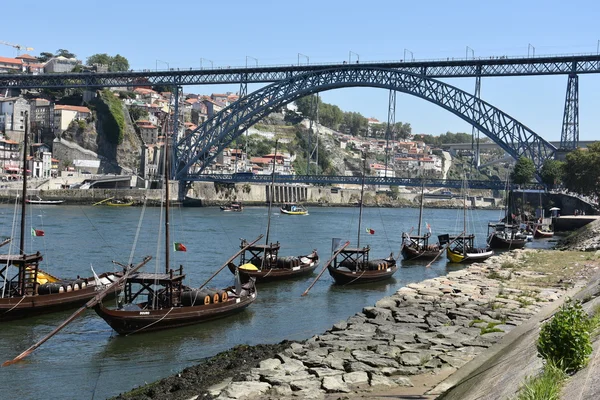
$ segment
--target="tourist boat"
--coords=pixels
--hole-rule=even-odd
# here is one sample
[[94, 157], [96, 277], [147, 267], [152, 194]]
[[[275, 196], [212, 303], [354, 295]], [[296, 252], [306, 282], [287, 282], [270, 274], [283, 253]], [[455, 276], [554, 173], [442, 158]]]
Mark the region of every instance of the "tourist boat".
[[[256, 244], [249, 246], [246, 240], [242, 239], [240, 248], [246, 248], [241, 254], [240, 259], [238, 263], [229, 262], [229, 269], [234, 274], [238, 273], [243, 283], [252, 278], [259, 282], [275, 281], [293, 278], [310, 274], [316, 269], [319, 263], [319, 257], [316, 249], [307, 255], [279, 257], [280, 242], [272, 243], [269, 242], [274, 180], [275, 174], [273, 174], [270, 186], [269, 197], [268, 215], [266, 239], [264, 244]], [[273, 170], [275, 165], [275, 158], [273, 158]], [[276, 145], [275, 154], [277, 151], [277, 141]]]
[[439, 244], [429, 244], [429, 239], [431, 236], [431, 229], [428, 223], [427, 225], [428, 233], [421, 235], [422, 216], [424, 200], [424, 182], [422, 182], [422, 188], [421, 193], [420, 206], [417, 235], [410, 235], [410, 233], [404, 232], [402, 234], [402, 253], [404, 260], [432, 260], [439, 256], [439, 255], [442, 250]]
[[[95, 296], [99, 291], [118, 279], [123, 274], [119, 272], [109, 272], [84, 278], [78, 277], [70, 279], [58, 278], [40, 268], [40, 263], [44, 257], [38, 252], [29, 254], [25, 254], [25, 227], [27, 202], [21, 202], [21, 218], [20, 241], [17, 252], [13, 254], [11, 245], [7, 254], [0, 255], [0, 285], [4, 288], [0, 292], [0, 321], [13, 320], [56, 311], [62, 311], [82, 305]], [[24, 150], [23, 171], [27, 171], [26, 158], [28, 143], [29, 127], [28, 112], [25, 116]], [[27, 174], [23, 174], [23, 198], [27, 199]], [[115, 295], [119, 289], [117, 285], [107, 295]], [[39, 230], [31, 229], [35, 235], [44, 234]]]
[[463, 232], [457, 236], [451, 236], [447, 234], [438, 236], [438, 239], [440, 246], [446, 245], [447, 258], [453, 263], [466, 263], [482, 261], [492, 256], [494, 252], [489, 246], [483, 247], [475, 247], [475, 234], [466, 234], [467, 230], [467, 217], [466, 213], [467, 209], [467, 204], [466, 179], [464, 183], [463, 204]]
[[[255, 283], [253, 279], [242, 285], [237, 275], [235, 285], [221, 289], [202, 289], [208, 282], [196, 289], [184, 285], [183, 265], [176, 269], [170, 269], [169, 201], [165, 201], [165, 272], [136, 272], [129, 275], [124, 284], [124, 299], [118, 303], [117, 308], [107, 308], [101, 301], [94, 305], [94, 310], [103, 319], [119, 334], [128, 335], [190, 325], [226, 317], [243, 310], [255, 301], [256, 297]], [[165, 144], [165, 198], [169, 200], [168, 165], [168, 144]], [[244, 248], [226, 262], [209, 280], [213, 277], [241, 252]]]
[[492, 223], [494, 222], [488, 224], [488, 244], [491, 249], [519, 249], [524, 247], [528, 240], [528, 235], [520, 231], [520, 230], [517, 226], [503, 223]]
[[535, 229], [533, 234], [534, 238], [548, 238], [553, 237], [554, 233], [553, 231], [540, 225], [537, 225]]
[[308, 210], [303, 206], [299, 204], [293, 203], [285, 203], [280, 207], [280, 211], [282, 214], [291, 215], [308, 215]]
[[222, 211], [231, 212], [242, 212], [244, 207], [243, 207], [242, 203], [238, 202], [233, 202], [226, 206], [220, 206], [220, 210]]
[[64, 200], [45, 200], [43, 199], [38, 196], [35, 197], [37, 198], [28, 198], [24, 201], [29, 204], [48, 205], [58, 205], [64, 203]]
[[361, 186], [360, 203], [360, 207], [358, 225], [357, 246], [353, 248], [346, 247], [337, 253], [332, 263], [328, 264], [328, 271], [330, 275], [334, 280], [336, 284], [346, 285], [347, 284], [353, 284], [370, 283], [385, 280], [391, 278], [398, 268], [392, 253], [388, 258], [383, 259], [369, 260], [370, 246], [362, 247], [360, 245], [361, 228], [365, 179], [365, 170], [366, 156], [363, 160], [363, 174]]

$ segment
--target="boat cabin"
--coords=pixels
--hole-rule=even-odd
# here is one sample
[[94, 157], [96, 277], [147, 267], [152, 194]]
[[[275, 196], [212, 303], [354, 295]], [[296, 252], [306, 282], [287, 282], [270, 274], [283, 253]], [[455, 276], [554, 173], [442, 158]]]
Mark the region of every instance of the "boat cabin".
[[452, 251], [459, 253], [465, 254], [469, 252], [476, 251], [474, 244], [475, 238], [474, 234], [455, 236], [451, 236], [447, 234], [439, 235], [438, 238], [440, 246], [452, 243]]
[[[265, 244], [256, 244], [249, 247], [240, 255], [240, 265], [252, 264], [259, 269], [268, 269], [277, 267], [278, 254], [280, 247], [280, 242]], [[243, 248], [249, 243], [243, 238], [240, 247]]]
[[361, 269], [368, 264], [369, 260], [369, 256], [370, 246], [360, 248], [351, 248], [347, 247], [340, 252], [334, 260], [333, 264], [334, 268], [344, 267], [350, 270], [354, 270]]
[[[31, 296], [37, 294], [38, 284], [39, 263], [44, 259], [41, 254], [38, 252], [34, 254], [22, 255], [17, 254], [13, 255], [4, 254], [0, 255], [0, 279], [5, 286], [6, 290], [3, 297], [19, 297], [29, 295]], [[18, 268], [17, 274], [9, 278], [8, 270], [11, 265]]]
[[429, 239], [431, 236], [430, 232], [422, 236], [413, 236], [403, 232], [403, 242], [404, 246], [410, 247], [418, 250], [422, 250], [429, 249]]
[[184, 290], [183, 281], [185, 277], [182, 266], [177, 270], [170, 270], [170, 274], [162, 273], [157, 273], [139, 272], [131, 274], [128, 278], [124, 286], [123, 291], [124, 298], [121, 304], [126, 305], [123, 307], [132, 307], [152, 310], [165, 308], [176, 307], [182, 305], [182, 301], [181, 296]]

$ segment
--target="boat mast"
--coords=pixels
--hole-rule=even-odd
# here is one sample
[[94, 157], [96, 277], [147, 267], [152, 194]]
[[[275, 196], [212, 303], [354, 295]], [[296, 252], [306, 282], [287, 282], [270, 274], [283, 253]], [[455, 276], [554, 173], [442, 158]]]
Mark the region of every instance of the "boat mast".
[[463, 255], [466, 255], [466, 244], [464, 239], [466, 238], [466, 234], [467, 222], [466, 218], [467, 202], [467, 191], [466, 176], [463, 184], [464, 186], [463, 208], [463, 244], [462, 248], [463, 252]]
[[421, 236], [422, 215], [423, 210], [424, 198], [424, 180], [422, 177], [421, 194], [421, 200], [419, 214], [418, 227], [418, 231], [417, 236]]
[[360, 241], [361, 225], [362, 219], [363, 205], [364, 189], [365, 181], [366, 159], [366, 154], [363, 153], [363, 168], [360, 198], [360, 209], [359, 214], [357, 242], [357, 249], [360, 249]]
[[276, 140], [275, 147], [275, 151], [273, 159], [273, 166], [272, 177], [270, 185], [269, 196], [268, 217], [268, 221], [266, 235], [266, 241], [265, 243], [268, 247], [269, 241], [271, 217], [272, 204], [274, 195], [275, 166], [278, 147], [278, 140]]
[[24, 116], [25, 127], [24, 134], [23, 164], [23, 173], [22, 200], [21, 215], [20, 238], [20, 255], [25, 255], [25, 228], [26, 206], [27, 178], [27, 163], [29, 124], [29, 115], [28, 111], [25, 111]]

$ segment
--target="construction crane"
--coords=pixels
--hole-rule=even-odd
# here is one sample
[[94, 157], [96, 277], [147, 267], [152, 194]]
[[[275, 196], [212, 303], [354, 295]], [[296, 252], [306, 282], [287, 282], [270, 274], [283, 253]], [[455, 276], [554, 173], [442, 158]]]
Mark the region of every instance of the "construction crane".
[[3, 41], [0, 41], [0, 44], [2, 44], [13, 47], [16, 49], [17, 49], [17, 57], [19, 54], [21, 49], [23, 49], [26, 51], [30, 51], [34, 50], [34, 48], [11, 43]]

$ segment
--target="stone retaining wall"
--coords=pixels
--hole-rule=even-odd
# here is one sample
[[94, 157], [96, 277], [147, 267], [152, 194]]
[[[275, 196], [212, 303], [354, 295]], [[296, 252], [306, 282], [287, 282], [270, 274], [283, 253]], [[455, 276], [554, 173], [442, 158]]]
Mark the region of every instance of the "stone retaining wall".
[[327, 394], [359, 392], [412, 385], [411, 376], [428, 373], [433, 374], [459, 368], [496, 342], [508, 332], [538, 312], [540, 308], [560, 298], [565, 292], [555, 288], [543, 289], [511, 286], [511, 274], [532, 277], [534, 273], [524, 271], [501, 269], [503, 262], [517, 262], [527, 250], [515, 250], [445, 276], [410, 284], [346, 320], [338, 323], [321, 335], [314, 336], [303, 344], [294, 344], [275, 358], [265, 360], [235, 383], [227, 381], [214, 387], [211, 394], [221, 400], [240, 399], [324, 398]]

